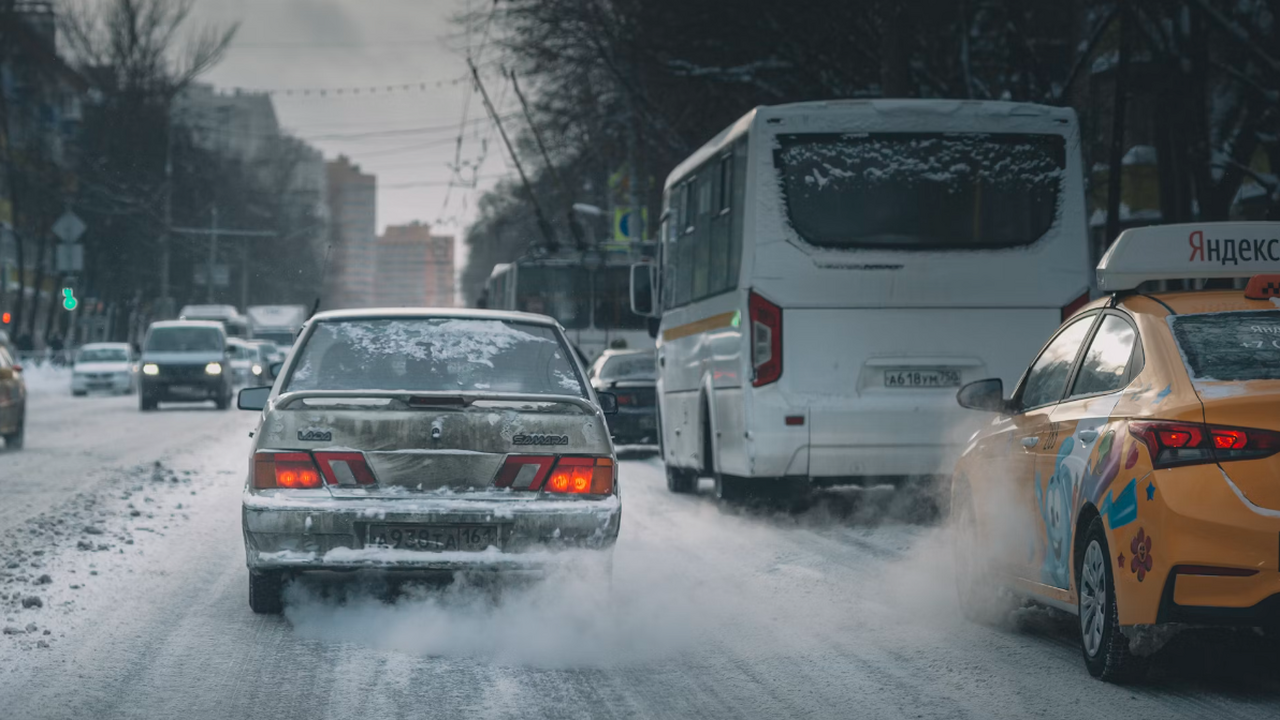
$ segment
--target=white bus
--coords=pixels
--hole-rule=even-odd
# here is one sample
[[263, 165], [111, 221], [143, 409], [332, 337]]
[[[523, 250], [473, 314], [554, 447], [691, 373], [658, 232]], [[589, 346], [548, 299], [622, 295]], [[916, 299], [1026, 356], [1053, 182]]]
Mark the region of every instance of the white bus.
[[1044, 341], [1070, 312], [1087, 301], [1091, 282], [1078, 124], [1070, 109], [1015, 103], [967, 101], [858, 100], [755, 108], [674, 169], [666, 183], [658, 265], [633, 267], [632, 309], [661, 318], [658, 342], [661, 439], [670, 490], [689, 493], [700, 475], [714, 477], [719, 498], [811, 484], [877, 481], [947, 475], [964, 438], [956, 431], [970, 419], [954, 402], [957, 387], [976, 378], [1001, 377], [1010, 388]]
[[514, 262], [495, 265], [486, 286], [487, 306], [494, 309], [512, 310], [550, 315], [561, 323], [568, 338], [583, 355], [588, 366], [606, 349], [654, 349], [654, 341], [647, 329], [648, 319], [632, 312], [628, 298], [630, 256], [597, 255], [595, 262], [584, 263], [580, 251], [567, 251], [554, 256], [522, 258]]

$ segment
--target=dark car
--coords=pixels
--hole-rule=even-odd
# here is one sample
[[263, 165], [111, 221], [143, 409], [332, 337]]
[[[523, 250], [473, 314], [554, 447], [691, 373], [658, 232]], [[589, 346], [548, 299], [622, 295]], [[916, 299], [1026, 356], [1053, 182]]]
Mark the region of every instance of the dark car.
[[144, 342], [141, 360], [140, 407], [143, 411], [156, 409], [158, 401], [185, 402], [213, 400], [218, 408], [224, 410], [229, 407], [232, 393], [232, 368], [226, 347], [226, 335], [221, 323], [208, 321], [166, 321], [151, 324]]
[[658, 443], [656, 403], [656, 354], [650, 350], [606, 350], [589, 369], [589, 379], [596, 390], [614, 393], [618, 398], [618, 413], [607, 418], [610, 431], [615, 441], [620, 444], [639, 444], [650, 445]]
[[21, 366], [15, 363], [13, 357], [5, 347], [0, 344], [0, 437], [4, 438], [6, 449], [17, 450], [23, 446], [26, 402], [26, 391]]

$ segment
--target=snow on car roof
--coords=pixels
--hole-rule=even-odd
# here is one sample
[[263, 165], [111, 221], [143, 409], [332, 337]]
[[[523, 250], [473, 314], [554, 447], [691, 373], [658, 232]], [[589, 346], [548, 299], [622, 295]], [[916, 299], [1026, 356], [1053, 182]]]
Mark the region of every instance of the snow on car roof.
[[555, 319], [546, 315], [509, 311], [457, 308], [367, 308], [324, 311], [315, 315], [311, 321], [395, 318], [447, 318], [514, 321], [551, 326], [559, 325]]
[[1109, 292], [1131, 290], [1147, 280], [1237, 278], [1261, 274], [1280, 273], [1280, 222], [1217, 222], [1150, 226], [1125, 230], [1110, 247], [1097, 266], [1098, 289]]
[[167, 321], [158, 321], [151, 324], [150, 329], [155, 329], [177, 327], [206, 327], [223, 331], [224, 327], [222, 323], [217, 321], [195, 320], [171, 320]]

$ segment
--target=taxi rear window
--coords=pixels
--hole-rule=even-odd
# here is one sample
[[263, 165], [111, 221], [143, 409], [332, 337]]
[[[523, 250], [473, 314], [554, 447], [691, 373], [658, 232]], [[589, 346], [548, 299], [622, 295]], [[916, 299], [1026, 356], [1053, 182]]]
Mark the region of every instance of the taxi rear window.
[[1194, 380], [1217, 381], [1280, 380], [1280, 311], [1253, 311], [1173, 316], [1170, 320], [1174, 336]]

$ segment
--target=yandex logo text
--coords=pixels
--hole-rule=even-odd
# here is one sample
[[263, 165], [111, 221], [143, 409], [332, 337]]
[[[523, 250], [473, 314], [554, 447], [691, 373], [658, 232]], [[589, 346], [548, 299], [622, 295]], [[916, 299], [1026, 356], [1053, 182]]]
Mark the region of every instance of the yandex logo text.
[[1240, 261], [1251, 262], [1259, 261], [1266, 262], [1280, 262], [1280, 238], [1265, 239], [1235, 238], [1215, 238], [1205, 239], [1203, 230], [1195, 230], [1190, 233], [1188, 239], [1190, 250], [1189, 261], [1195, 261], [1211, 263], [1217, 261], [1222, 265], [1231, 264], [1238, 265]]

